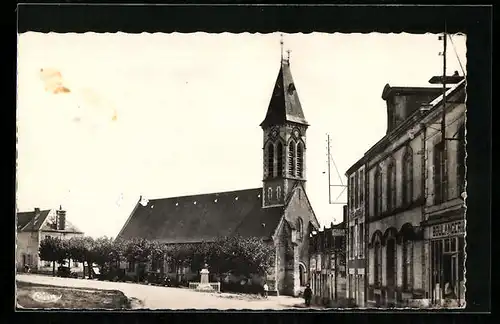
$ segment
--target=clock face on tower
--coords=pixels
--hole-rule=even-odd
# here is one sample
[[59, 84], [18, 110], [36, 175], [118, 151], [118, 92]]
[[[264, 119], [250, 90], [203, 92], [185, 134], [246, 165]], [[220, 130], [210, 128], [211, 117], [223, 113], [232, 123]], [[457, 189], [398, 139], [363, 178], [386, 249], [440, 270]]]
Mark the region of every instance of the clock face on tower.
[[298, 138], [300, 134], [299, 130], [297, 129], [296, 128], [293, 132], [294, 136]]
[[270, 132], [272, 138], [276, 138], [278, 135], [278, 129], [275, 128], [271, 130], [271, 134]]

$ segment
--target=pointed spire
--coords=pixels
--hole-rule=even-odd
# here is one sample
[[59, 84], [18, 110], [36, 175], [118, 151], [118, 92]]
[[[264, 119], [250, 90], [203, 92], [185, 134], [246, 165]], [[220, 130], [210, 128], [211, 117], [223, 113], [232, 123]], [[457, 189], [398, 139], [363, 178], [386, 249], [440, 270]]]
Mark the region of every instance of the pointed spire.
[[288, 58], [284, 60], [283, 53], [283, 40], [281, 39], [281, 56], [280, 69], [275, 84], [265, 119], [260, 125], [263, 128], [272, 125], [282, 125], [286, 122], [291, 122], [304, 125], [309, 126], [305, 118], [300, 102], [290, 69], [289, 59], [291, 50], [287, 50]]

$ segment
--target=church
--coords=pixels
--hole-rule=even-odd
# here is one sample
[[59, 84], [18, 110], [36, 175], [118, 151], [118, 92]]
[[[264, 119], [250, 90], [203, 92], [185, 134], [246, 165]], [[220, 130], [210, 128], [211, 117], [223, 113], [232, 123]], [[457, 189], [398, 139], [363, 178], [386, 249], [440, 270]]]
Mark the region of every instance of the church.
[[270, 291], [277, 294], [297, 296], [308, 282], [310, 232], [319, 231], [319, 224], [307, 195], [306, 188], [306, 135], [309, 125], [306, 120], [292, 76], [290, 66], [290, 58], [285, 58], [281, 55], [280, 67], [265, 118], [260, 125], [263, 131], [263, 158], [262, 162], [263, 178], [262, 187], [223, 192], [146, 200], [140, 198], [117, 237], [122, 239], [143, 238], [169, 244], [207, 242], [214, 241], [217, 237], [237, 235], [252, 237], [260, 237], [276, 248], [275, 261], [266, 278]]

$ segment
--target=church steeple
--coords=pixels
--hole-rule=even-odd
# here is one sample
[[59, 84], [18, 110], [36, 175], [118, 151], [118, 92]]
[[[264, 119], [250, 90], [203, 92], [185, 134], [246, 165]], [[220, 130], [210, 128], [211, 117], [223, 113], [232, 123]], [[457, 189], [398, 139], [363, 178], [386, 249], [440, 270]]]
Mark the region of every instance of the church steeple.
[[305, 169], [305, 140], [306, 131], [309, 125], [305, 118], [291, 73], [290, 66], [290, 50], [286, 59], [283, 55], [283, 42], [281, 39], [281, 57], [280, 68], [265, 119], [260, 125], [263, 130], [264, 136], [263, 140], [264, 144], [263, 148], [264, 152], [263, 171], [264, 175], [263, 182], [263, 207], [283, 205], [294, 186], [298, 182], [304, 185], [306, 180]]
[[290, 68], [290, 59], [288, 58], [282, 58], [279, 72], [277, 77], [272, 95], [265, 118], [260, 125], [263, 128], [267, 127], [274, 124], [282, 124], [286, 122], [291, 122], [307, 126], [308, 124], [305, 118], [292, 76]]

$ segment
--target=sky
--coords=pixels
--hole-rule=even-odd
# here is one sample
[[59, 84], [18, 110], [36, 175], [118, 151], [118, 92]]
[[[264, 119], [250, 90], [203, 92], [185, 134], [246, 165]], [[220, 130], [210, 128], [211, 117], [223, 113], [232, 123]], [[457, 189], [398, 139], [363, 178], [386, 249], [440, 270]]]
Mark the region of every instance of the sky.
[[[280, 34], [212, 34], [204, 33], [180, 34], [70, 33], [66, 34], [29, 32], [18, 35], [17, 150], [16, 211], [64, 207], [67, 211], [67, 219], [90, 236], [117, 236], [141, 195], [149, 199], [262, 187], [262, 130], [259, 125], [265, 117], [280, 65]], [[284, 50], [290, 50], [290, 67], [305, 116], [310, 125], [307, 134], [307, 192], [321, 226], [342, 221], [342, 204], [329, 204], [327, 168], [327, 133], [330, 137], [332, 185], [346, 184], [345, 171], [386, 133], [386, 105], [381, 96], [384, 86], [432, 86], [427, 82], [433, 75], [442, 75], [442, 43], [435, 34], [312, 34], [283, 34]], [[457, 70], [463, 76], [458, 58], [466, 72], [466, 35], [454, 35], [448, 44], [447, 59], [448, 75]], [[331, 195], [332, 202], [346, 202], [346, 191], [340, 196], [342, 187], [332, 187]]]

